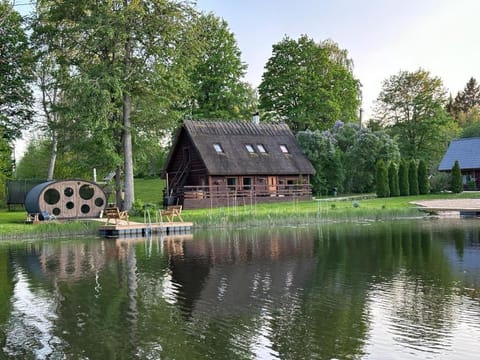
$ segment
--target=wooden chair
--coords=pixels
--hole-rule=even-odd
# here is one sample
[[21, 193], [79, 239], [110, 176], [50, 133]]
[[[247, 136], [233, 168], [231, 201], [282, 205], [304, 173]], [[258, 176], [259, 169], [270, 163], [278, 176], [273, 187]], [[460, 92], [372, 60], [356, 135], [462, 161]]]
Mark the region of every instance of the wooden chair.
[[109, 221], [113, 219], [116, 225], [118, 224], [118, 220], [126, 220], [128, 225], [129, 223], [129, 216], [127, 211], [121, 211], [116, 207], [109, 207], [104, 210], [104, 214], [107, 218], [105, 225], [107, 225], [111, 222]]
[[166, 218], [168, 222], [173, 222], [175, 218], [178, 218], [182, 223], [183, 221], [181, 214], [182, 210], [182, 206], [180, 205], [171, 205], [173, 206], [168, 206], [167, 209], [161, 210], [160, 211], [160, 215], [162, 220], [162, 222], [164, 217]]

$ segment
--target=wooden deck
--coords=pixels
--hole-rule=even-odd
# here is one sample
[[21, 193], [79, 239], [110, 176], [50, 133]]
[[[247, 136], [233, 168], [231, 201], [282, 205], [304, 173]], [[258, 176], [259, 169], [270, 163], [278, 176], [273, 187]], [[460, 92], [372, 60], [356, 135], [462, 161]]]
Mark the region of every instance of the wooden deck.
[[99, 235], [105, 237], [113, 238], [136, 237], [144, 237], [153, 234], [169, 235], [189, 233], [193, 226], [193, 222], [168, 222], [147, 224], [130, 221], [128, 224], [122, 221], [117, 224], [102, 225], [99, 229]]
[[450, 199], [448, 200], [430, 200], [411, 202], [413, 204], [419, 206], [418, 210], [432, 214], [441, 215], [453, 216], [468, 217], [480, 217], [480, 199]]

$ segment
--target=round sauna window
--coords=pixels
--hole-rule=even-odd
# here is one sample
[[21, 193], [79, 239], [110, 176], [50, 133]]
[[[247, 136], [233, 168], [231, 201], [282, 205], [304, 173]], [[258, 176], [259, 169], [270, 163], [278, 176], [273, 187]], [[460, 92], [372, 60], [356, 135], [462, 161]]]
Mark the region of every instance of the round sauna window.
[[61, 211], [58, 207], [55, 207], [52, 211], [52, 213], [56, 216], [60, 215]]
[[53, 205], [59, 202], [60, 198], [60, 193], [55, 189], [48, 189], [44, 194], [44, 200], [47, 204], [52, 205]]
[[74, 203], [70, 201], [71, 202], [67, 202], [66, 204], [66, 208], [70, 210], [74, 208]]
[[102, 207], [104, 204], [104, 200], [102, 198], [98, 197], [99, 198], [96, 198], [94, 202], [97, 207]]
[[81, 206], [81, 212], [84, 214], [88, 214], [90, 211], [90, 206], [86, 204], [85, 204]]
[[64, 194], [65, 196], [70, 197], [73, 195], [74, 191], [71, 187], [67, 187], [66, 189], [65, 187]]
[[91, 185], [85, 184], [80, 187], [79, 192], [80, 196], [83, 200], [87, 200], [91, 199], [94, 195], [94, 189]]

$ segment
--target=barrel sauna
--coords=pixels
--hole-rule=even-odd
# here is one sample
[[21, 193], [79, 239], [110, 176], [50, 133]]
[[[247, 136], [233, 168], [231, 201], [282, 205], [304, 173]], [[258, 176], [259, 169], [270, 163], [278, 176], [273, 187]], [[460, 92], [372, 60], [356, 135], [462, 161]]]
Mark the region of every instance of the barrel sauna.
[[107, 200], [106, 195], [102, 188], [95, 183], [83, 180], [61, 180], [59, 181], [50, 181], [42, 183], [32, 188], [27, 194], [25, 200], [25, 209], [30, 214], [41, 214], [44, 210], [60, 219], [87, 218], [93, 218], [98, 217], [107, 204]]

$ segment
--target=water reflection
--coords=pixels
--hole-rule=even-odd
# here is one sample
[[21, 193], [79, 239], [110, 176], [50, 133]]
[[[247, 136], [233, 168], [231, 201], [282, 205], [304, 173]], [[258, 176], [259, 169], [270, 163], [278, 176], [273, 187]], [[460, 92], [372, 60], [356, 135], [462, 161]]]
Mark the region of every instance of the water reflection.
[[245, 230], [226, 232], [197, 232], [193, 236], [130, 240], [80, 239], [0, 245], [0, 338], [3, 353], [11, 358], [61, 359], [65, 358], [112, 359], [154, 359], [165, 358], [188, 359], [364, 359], [415, 358], [474, 359], [480, 348], [476, 341], [479, 335], [480, 230], [476, 221], [457, 220], [329, 225], [316, 228], [289, 228]]

